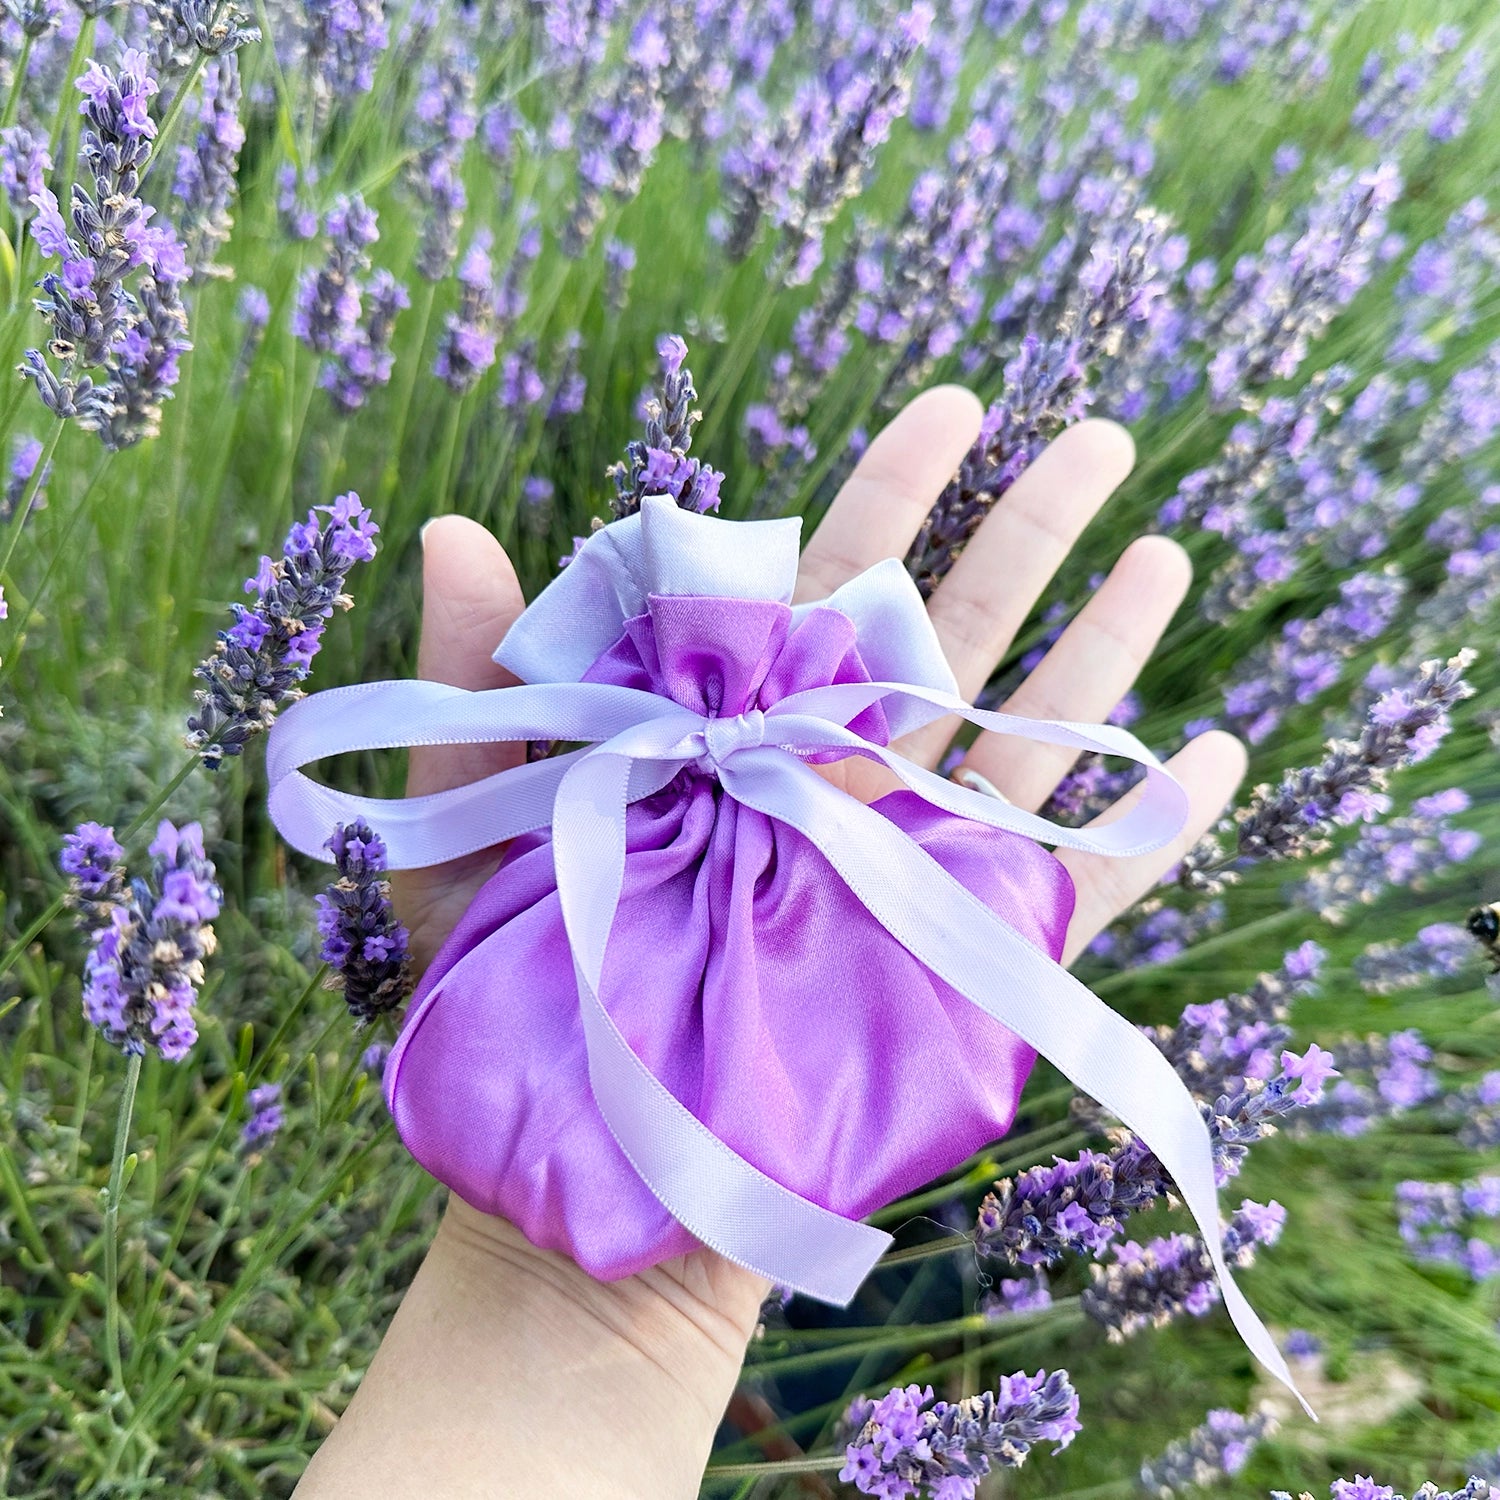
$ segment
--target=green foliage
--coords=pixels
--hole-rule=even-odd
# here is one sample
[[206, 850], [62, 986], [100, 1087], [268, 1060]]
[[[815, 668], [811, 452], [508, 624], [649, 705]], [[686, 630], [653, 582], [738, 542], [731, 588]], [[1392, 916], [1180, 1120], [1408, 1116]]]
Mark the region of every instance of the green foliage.
[[[706, 413], [694, 449], [727, 473], [725, 514], [747, 515], [762, 481], [748, 463], [739, 421], [810, 293], [770, 283], [766, 251], [727, 271], [701, 229], [719, 189], [689, 143], [668, 142], [637, 197], [607, 224], [641, 254], [629, 306], [617, 316], [603, 306], [603, 234], [574, 262], [547, 242], [518, 335], [548, 343], [581, 331], [587, 408], [560, 426], [501, 422], [491, 379], [460, 400], [429, 374], [436, 337], [456, 291], [419, 282], [396, 331], [395, 379], [352, 419], [335, 415], [288, 323], [296, 283], [316, 249], [287, 242], [276, 221], [276, 173], [300, 142], [284, 104], [251, 118], [225, 278], [194, 289], [191, 354], [157, 440], [105, 459], [94, 436], [70, 426], [60, 435], [46, 509], [29, 519], [3, 577], [11, 613], [0, 637], [0, 1379], [0, 1490], [11, 1496], [285, 1495], [358, 1382], [433, 1230], [441, 1195], [400, 1149], [341, 1006], [320, 988], [310, 902], [321, 872], [285, 853], [267, 822], [258, 746], [214, 777], [196, 770], [166, 800], [167, 816], [204, 821], [227, 896], [195, 1052], [183, 1065], [145, 1059], [130, 1133], [118, 1235], [123, 1387], [108, 1374], [105, 1205], [125, 1061], [96, 1039], [80, 1013], [81, 944], [65, 919], [36, 926], [60, 892], [59, 836], [82, 817], [129, 825], [179, 770], [193, 678], [244, 579], [305, 508], [354, 487], [377, 512], [384, 548], [356, 579], [357, 609], [329, 625], [317, 687], [414, 671], [422, 520], [456, 510], [494, 527], [533, 594], [609, 493], [604, 471], [632, 433], [657, 334], [686, 327]], [[1407, 1492], [1426, 1477], [1458, 1482], [1467, 1455], [1500, 1442], [1500, 1351], [1495, 1290], [1409, 1263], [1396, 1236], [1392, 1189], [1403, 1178], [1472, 1175], [1474, 1158], [1434, 1125], [1411, 1116], [1364, 1139], [1280, 1140], [1258, 1148], [1235, 1193], [1285, 1203], [1290, 1227], [1246, 1280], [1254, 1302], [1280, 1327], [1309, 1327], [1328, 1343], [1327, 1387], [1356, 1413], [1319, 1430], [1291, 1421], [1220, 1494], [1246, 1497], [1369, 1470]], [[1006, 1370], [1066, 1363], [1081, 1392], [1085, 1430], [1070, 1452], [1027, 1469], [1005, 1493], [1038, 1496], [1115, 1484], [1219, 1404], [1242, 1410], [1266, 1390], [1220, 1317], [1110, 1345], [1073, 1319], [990, 1335], [974, 1327], [838, 1364], [819, 1388], [764, 1385], [805, 1447], [831, 1442], [839, 1393], [950, 1370], [971, 1390]], [[1334, 929], [1286, 904], [1282, 869], [1262, 869], [1231, 892], [1225, 932], [1169, 963], [1099, 980], [1114, 1005], [1145, 1023], [1238, 988], [1309, 934], [1331, 949], [1329, 982], [1296, 1015], [1299, 1042], [1420, 1026], [1450, 1083], [1471, 1080], [1500, 1059], [1500, 1017], [1479, 976], [1378, 1000], [1357, 987], [1350, 965], [1362, 949], [1499, 896], [1484, 856], [1422, 891], [1399, 893]], [[1340, 24], [1327, 84], [1290, 103], [1268, 79], [1181, 97], [1171, 48], [1142, 57], [1137, 113], [1160, 115], [1154, 195], [1204, 253], [1231, 258], [1277, 229], [1287, 198], [1266, 191], [1270, 152], [1288, 137], [1303, 143], [1302, 192], [1333, 160], [1367, 163], [1372, 151], [1347, 125], [1354, 76], [1366, 48], [1427, 14], [1411, 3], [1356, 7]], [[1338, 578], [1313, 566], [1271, 602], [1209, 629], [1190, 604], [1141, 685], [1146, 743], [1172, 743], [1186, 720], [1218, 708], [1224, 673], [1287, 619], [1328, 601]], [[400, 185], [402, 120], [416, 85], [391, 51], [366, 98], [320, 144], [329, 186], [358, 186], [382, 212], [377, 262], [406, 274], [418, 229]], [[1058, 580], [1057, 598], [1076, 602], [1188, 470], [1212, 460], [1233, 421], [1197, 401], [1135, 430], [1141, 465]], [[1495, 181], [1500, 138], [1487, 118], [1459, 147], [1422, 156], [1397, 221], [1411, 241], [1436, 233], [1454, 207]], [[1450, 784], [1467, 788], [1488, 850], [1500, 844], [1500, 766], [1472, 714], [1434, 760], [1403, 777], [1399, 802]], [[507, 193], [477, 151], [466, 167], [475, 220], [493, 221], [502, 270], [519, 233], [509, 203], [532, 195], [551, 224], [572, 188], [544, 159], [523, 157]], [[814, 517], [829, 497], [826, 471], [869, 412], [871, 370], [845, 366], [809, 420], [825, 459], [803, 478], [793, 508]], [[923, 1263], [882, 1277], [869, 1305], [897, 1331], [970, 1312], [975, 1286]], [[1316, 364], [1378, 359], [1395, 310], [1391, 272], [1316, 346]], [[40, 333], [25, 295], [38, 258], [14, 236], [0, 244], [0, 357], [11, 366]], [[858, 211], [888, 218], [941, 143], [900, 126]], [[1330, 725], [1313, 705], [1256, 754], [1252, 783], [1315, 758]], [[548, 101], [511, 42], [483, 60], [480, 99], [510, 97], [545, 123]], [[240, 1146], [247, 1090], [267, 1079], [284, 1084], [288, 1124], [267, 1151]], [[268, 292], [271, 326], [240, 381], [242, 284]], [[553, 480], [559, 505], [545, 536], [520, 524], [521, 484], [534, 473]], [[33, 393], [18, 380], [0, 409], [0, 435], [48, 432]], [[1435, 384], [1500, 333], [1491, 295], [1477, 326], [1447, 350]], [[366, 757], [338, 772], [372, 793], [400, 788], [398, 759]], [[247, 95], [286, 88], [265, 45], [243, 53]], [[1476, 639], [1481, 706], [1500, 682], [1491, 639]], [[1055, 1101], [1026, 1122], [1039, 1130], [1059, 1118], [1054, 1078], [1040, 1070], [1032, 1090]], [[1442, 16], [1493, 32], [1488, 8], [1451, 0]], [[1413, 523], [1409, 562], [1419, 578], [1437, 567]], [[1216, 559], [1212, 537], [1189, 541], [1205, 575]], [[1056, 1284], [1060, 1298], [1084, 1282], [1078, 1267]]]

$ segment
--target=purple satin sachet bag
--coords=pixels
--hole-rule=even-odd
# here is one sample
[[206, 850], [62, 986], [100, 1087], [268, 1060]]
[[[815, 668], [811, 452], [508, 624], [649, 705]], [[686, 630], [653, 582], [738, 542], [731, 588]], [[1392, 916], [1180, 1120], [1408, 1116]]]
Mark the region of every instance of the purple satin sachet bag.
[[[620, 1278], [705, 1244], [787, 1288], [844, 1305], [891, 1240], [863, 1219], [1005, 1135], [1038, 1052], [1139, 1136], [1165, 1164], [1215, 1263], [1226, 1308], [1254, 1354], [1290, 1386], [1286, 1364], [1224, 1263], [1210, 1140], [1194, 1100], [1157, 1047], [1060, 966], [1074, 889], [1048, 846], [1126, 858], [1165, 846], [1183, 827], [1187, 794], [1146, 747], [1119, 727], [1026, 719], [972, 707], [961, 698], [915, 586], [895, 559], [864, 572], [821, 602], [793, 606], [800, 521], [730, 522], [682, 511], [666, 497], [648, 497], [639, 514], [600, 529], [512, 626], [495, 654], [522, 685], [479, 693], [421, 681], [371, 683], [311, 695], [282, 714], [268, 746], [271, 818], [291, 846], [322, 860], [334, 825], [363, 816], [386, 841], [391, 868], [428, 866], [501, 845], [506, 853], [423, 977], [385, 1071], [385, 1094], [398, 1131], [417, 1160], [476, 1208], [512, 1219], [534, 1243], [567, 1254], [599, 1279]], [[916, 766], [897, 749], [904, 735], [951, 713], [992, 731], [1136, 761], [1146, 769], [1141, 794], [1124, 815], [1098, 829], [1068, 829]], [[324, 756], [389, 747], [544, 739], [583, 746], [440, 794], [385, 801], [333, 791], [303, 771]], [[844, 787], [852, 767], [896, 787], [868, 806]]]
[[[689, 767], [628, 811], [625, 886], [606, 954], [601, 998], [642, 1061], [709, 1130], [762, 1171], [833, 1212], [858, 1219], [939, 1176], [1007, 1131], [1035, 1052], [931, 973], [868, 913], [804, 836], [729, 797], [712, 772]], [[629, 1275], [698, 1244], [645, 1187], [602, 1119], [591, 1089], [577, 990], [546, 834], [517, 840], [425, 974], [384, 1075], [392, 1116], [412, 1155], [477, 1208], [509, 1218], [536, 1244], [563, 1252], [602, 1280]], [[869, 681], [850, 619], [828, 608], [796, 620], [783, 602], [654, 596], [583, 677], [662, 693], [696, 713], [735, 716], [828, 683]], [[904, 790], [873, 805], [1029, 941], [1058, 958], [1074, 902], [1062, 864], [1029, 839], [945, 814]], [[857, 729], [887, 739], [878, 704]]]

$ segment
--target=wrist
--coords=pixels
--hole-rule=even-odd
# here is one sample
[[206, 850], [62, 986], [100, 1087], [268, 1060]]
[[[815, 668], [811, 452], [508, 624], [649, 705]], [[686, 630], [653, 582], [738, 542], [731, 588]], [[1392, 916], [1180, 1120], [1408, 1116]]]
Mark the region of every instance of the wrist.
[[688, 1500], [697, 1495], [715, 1431], [733, 1389], [767, 1289], [765, 1282], [706, 1249], [615, 1283], [596, 1282], [565, 1256], [534, 1247], [511, 1223], [482, 1214], [453, 1196], [431, 1247], [353, 1403], [309, 1470], [298, 1500], [338, 1500], [367, 1492], [367, 1481], [378, 1481], [386, 1500], [419, 1496], [527, 1497], [540, 1493], [605, 1500]]
[[648, 1500], [696, 1496], [715, 1432], [738, 1378], [768, 1287], [763, 1280], [706, 1249], [615, 1282], [597, 1282], [566, 1256], [533, 1246], [512, 1223], [480, 1212], [453, 1195], [430, 1253], [451, 1300], [465, 1308], [467, 1317], [502, 1332], [507, 1346], [529, 1351], [513, 1371], [534, 1395], [547, 1391], [572, 1430], [566, 1447], [575, 1487], [558, 1492]]
[[430, 1252], [479, 1299], [503, 1302], [508, 1318], [573, 1323], [593, 1338], [617, 1341], [674, 1369], [689, 1365], [700, 1374], [718, 1373], [733, 1386], [770, 1287], [764, 1279], [705, 1249], [614, 1282], [596, 1281], [565, 1255], [535, 1247], [510, 1221], [483, 1213], [452, 1195]]

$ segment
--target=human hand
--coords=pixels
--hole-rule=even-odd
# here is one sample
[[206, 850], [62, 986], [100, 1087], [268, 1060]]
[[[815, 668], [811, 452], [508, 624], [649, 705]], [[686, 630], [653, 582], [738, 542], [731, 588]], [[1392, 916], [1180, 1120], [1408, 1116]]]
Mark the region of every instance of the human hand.
[[[515, 1228], [452, 1198], [437, 1239], [351, 1409], [307, 1473], [303, 1495], [353, 1495], [375, 1474], [388, 1496], [553, 1493], [594, 1497], [693, 1496], [767, 1285], [706, 1248], [617, 1283], [596, 1283], [565, 1257], [532, 1247]], [[987, 681], [1078, 536], [1132, 467], [1131, 439], [1110, 422], [1087, 421], [1057, 438], [997, 505], [930, 601], [929, 613], [965, 697]], [[982, 407], [968, 391], [943, 386], [918, 397], [874, 440], [804, 551], [796, 600], [817, 600], [881, 559], [904, 556], [934, 500], [978, 434]], [[1186, 553], [1167, 538], [1141, 537], [1126, 548], [1108, 578], [1004, 708], [1021, 716], [1101, 721], [1128, 691], [1185, 594], [1191, 575]], [[502, 547], [478, 524], [453, 515], [424, 529], [424, 611], [418, 675], [475, 690], [514, 683], [490, 655], [525, 603]], [[1244, 751], [1232, 736], [1214, 732], [1193, 740], [1167, 764], [1189, 793], [1191, 816], [1173, 845], [1129, 860], [1059, 851], [1078, 891], [1064, 962], [1151, 888], [1216, 819], [1244, 773]], [[447, 865], [400, 874], [395, 893], [419, 967], [426, 965], [504, 853], [494, 848]], [[1073, 760], [1069, 751], [985, 732], [964, 760], [1022, 809], [1039, 809]], [[523, 745], [473, 745], [413, 749], [407, 793], [421, 795], [483, 778], [524, 760]], [[884, 770], [856, 757], [824, 771], [867, 802], [893, 786]], [[898, 746], [914, 762], [935, 767], [958, 725], [948, 721], [927, 727]]]

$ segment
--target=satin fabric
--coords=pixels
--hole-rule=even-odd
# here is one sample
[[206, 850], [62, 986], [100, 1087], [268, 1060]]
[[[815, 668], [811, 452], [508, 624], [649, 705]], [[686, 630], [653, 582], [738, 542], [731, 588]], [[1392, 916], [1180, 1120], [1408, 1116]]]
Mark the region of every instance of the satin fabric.
[[[770, 1177], [832, 1212], [860, 1218], [950, 1169], [1007, 1131], [1035, 1053], [924, 967], [882, 927], [800, 832], [732, 800], [707, 764], [684, 768], [667, 786], [628, 807], [624, 890], [606, 952], [601, 1000], [642, 1062], [713, 1134]], [[546, 833], [518, 838], [425, 974], [386, 1070], [386, 1093], [399, 1131], [415, 1158], [477, 1208], [512, 1219], [535, 1244], [566, 1253], [601, 1280], [626, 1276], [698, 1245], [642, 1182], [605, 1123], [591, 1091], [578, 995]], [[581, 679], [652, 691], [700, 714], [728, 720], [813, 687], [870, 681], [853, 621], [835, 608], [796, 611], [779, 601], [653, 595]], [[1013, 928], [1053, 959], [1059, 957], [1074, 900], [1063, 866], [1031, 839], [949, 815], [904, 789], [873, 805]], [[876, 745], [890, 742], [885, 709], [874, 703], [849, 728]]]

